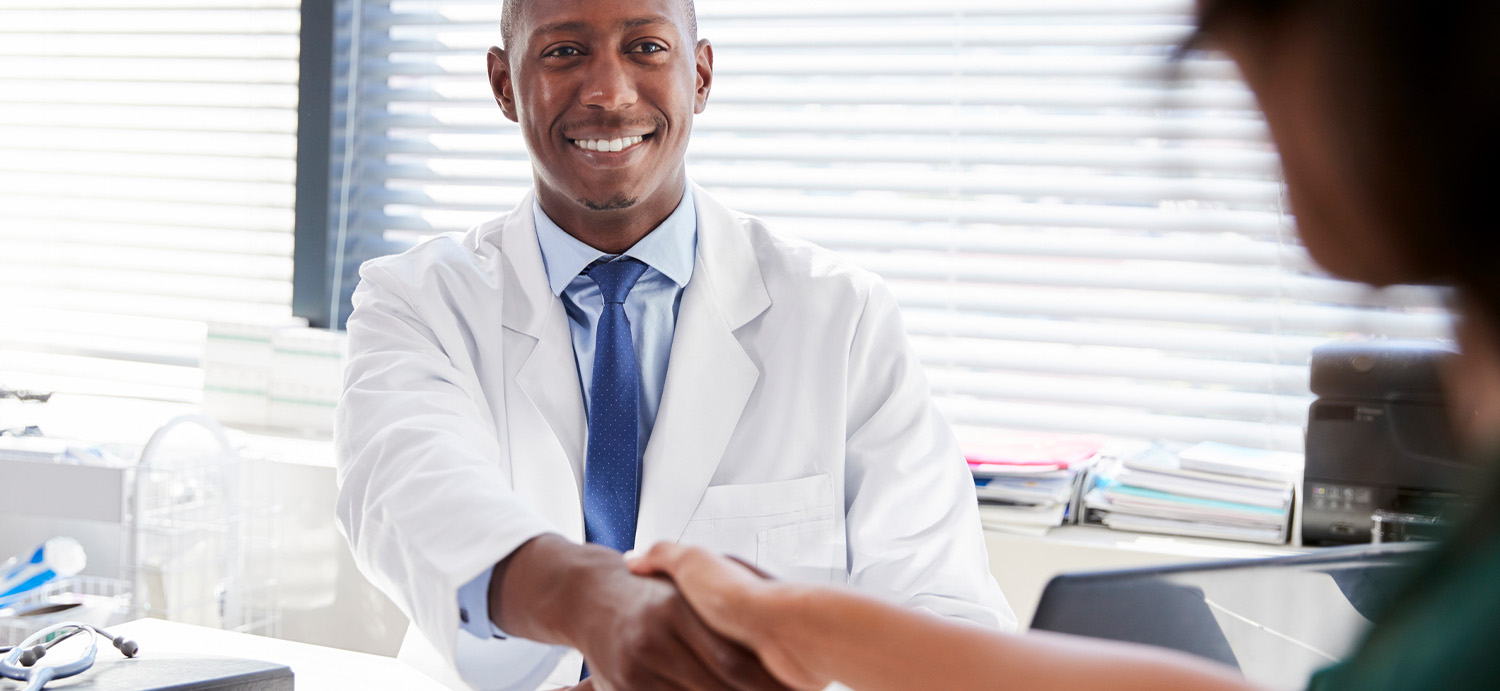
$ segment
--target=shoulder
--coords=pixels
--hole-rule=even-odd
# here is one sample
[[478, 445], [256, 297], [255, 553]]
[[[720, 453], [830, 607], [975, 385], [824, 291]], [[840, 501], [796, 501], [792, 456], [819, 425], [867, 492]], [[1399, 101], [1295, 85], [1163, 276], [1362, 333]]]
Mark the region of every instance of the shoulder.
[[412, 289], [456, 278], [483, 276], [492, 272], [499, 252], [498, 237], [511, 215], [517, 212], [511, 213], [482, 223], [465, 231], [445, 233], [426, 238], [402, 252], [368, 260], [360, 267], [361, 287], [368, 283], [374, 286], [401, 286]]
[[737, 212], [731, 212], [737, 226], [748, 240], [758, 262], [763, 280], [774, 301], [777, 297], [788, 298], [813, 298], [833, 301], [843, 305], [863, 305], [874, 293], [885, 294], [884, 285], [879, 276], [832, 251], [776, 228], [758, 217]]

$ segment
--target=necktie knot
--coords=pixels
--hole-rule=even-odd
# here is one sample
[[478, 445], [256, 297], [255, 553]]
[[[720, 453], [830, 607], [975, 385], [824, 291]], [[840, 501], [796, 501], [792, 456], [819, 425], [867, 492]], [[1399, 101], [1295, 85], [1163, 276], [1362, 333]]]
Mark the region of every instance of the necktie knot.
[[584, 273], [598, 285], [605, 304], [623, 304], [633, 286], [645, 272], [647, 265], [633, 258], [623, 257], [615, 261], [593, 264]]

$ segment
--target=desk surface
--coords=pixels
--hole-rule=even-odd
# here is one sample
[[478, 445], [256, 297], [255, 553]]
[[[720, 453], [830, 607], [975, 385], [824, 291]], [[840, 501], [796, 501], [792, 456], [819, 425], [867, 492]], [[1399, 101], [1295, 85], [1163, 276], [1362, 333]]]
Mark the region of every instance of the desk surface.
[[298, 691], [315, 691], [357, 689], [399, 689], [415, 691], [448, 691], [445, 687], [402, 662], [392, 658], [154, 619], [141, 619], [109, 628], [113, 634], [126, 636], [138, 642], [142, 655], [148, 655], [151, 651], [241, 657], [288, 665], [295, 673], [295, 686]]

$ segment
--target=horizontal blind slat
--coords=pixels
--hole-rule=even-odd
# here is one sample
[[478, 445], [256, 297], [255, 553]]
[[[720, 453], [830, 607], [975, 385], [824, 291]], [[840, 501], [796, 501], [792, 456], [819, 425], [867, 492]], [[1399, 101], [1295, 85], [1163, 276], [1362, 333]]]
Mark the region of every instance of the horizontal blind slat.
[[8, 9], [0, 36], [8, 34], [45, 34], [54, 36], [76, 34], [138, 34], [144, 30], [156, 34], [170, 33], [191, 34], [261, 35], [270, 34], [296, 35], [300, 26], [300, 16], [294, 12], [268, 12], [244, 9], [221, 9], [209, 12], [198, 9], [157, 9], [146, 2], [136, 7], [117, 9], [90, 8], [86, 11], [71, 11], [61, 8], [42, 10]]
[[46, 353], [0, 349], [0, 370], [6, 373], [7, 385], [22, 389], [67, 393], [197, 403], [201, 401], [202, 371], [196, 367], [146, 362], [134, 362], [107, 354], [101, 356], [67, 353]]
[[[1046, 137], [1069, 141], [1092, 139], [1119, 140], [1130, 139], [1239, 141], [1258, 147], [1266, 137], [1266, 127], [1260, 118], [1231, 115], [1211, 115], [1190, 119], [1126, 115], [1020, 114], [1002, 110], [977, 114], [970, 109], [943, 107], [912, 108], [917, 114], [849, 109], [835, 113], [812, 111], [773, 116], [751, 109], [719, 109], [716, 104], [694, 120], [694, 137], [706, 135], [922, 135], [949, 138], [957, 130], [970, 136], [1021, 139]], [[360, 129], [363, 133], [397, 131], [407, 134], [478, 134], [490, 137], [515, 137], [518, 127], [500, 118], [496, 107], [442, 103], [422, 105], [402, 103], [400, 111], [372, 111], [361, 114]]]
[[[1173, 200], [1219, 199], [1223, 204], [1274, 209], [1280, 198], [1280, 185], [1272, 181], [1235, 179], [1150, 177], [1141, 175], [1064, 174], [1053, 172], [998, 174], [979, 178], [968, 172], [931, 171], [917, 178], [886, 170], [730, 165], [717, 163], [694, 163], [689, 170], [695, 182], [706, 187], [770, 190], [789, 192], [894, 192], [944, 196], [959, 194], [1080, 200], [1105, 200], [1143, 205]], [[361, 181], [373, 185], [386, 181], [443, 183], [422, 188], [435, 194], [450, 190], [455, 200], [488, 205], [487, 191], [499, 185], [529, 184], [530, 166], [517, 162], [488, 162], [463, 175], [451, 172], [460, 166], [360, 166]]]
[[[219, 252], [240, 256], [265, 256], [290, 260], [293, 247], [293, 234], [281, 228], [268, 231], [162, 226], [120, 223], [111, 221], [99, 222], [66, 221], [46, 218], [47, 237], [63, 246], [86, 244], [102, 249], [113, 248], [153, 248], [175, 251]], [[37, 235], [35, 228], [22, 224], [8, 224], [0, 227], [0, 239], [8, 243], [34, 239]]]
[[911, 334], [1044, 343], [1141, 348], [1200, 357], [1225, 357], [1252, 362], [1279, 363], [1307, 363], [1313, 348], [1328, 340], [1316, 336], [1218, 331], [1154, 325], [1085, 322], [977, 314], [964, 314], [960, 320], [945, 311], [926, 308], [914, 308], [903, 311], [907, 328]]
[[[137, 136], [140, 131], [154, 131], [163, 133], [206, 132], [256, 134], [296, 134], [297, 115], [294, 109], [287, 109], [162, 106], [151, 105], [95, 106], [85, 109], [49, 104], [0, 103], [0, 125], [17, 128], [30, 128], [30, 132], [42, 134], [58, 129], [67, 129], [100, 132], [112, 132], [115, 139]], [[102, 142], [93, 142], [85, 148], [93, 151]], [[60, 141], [50, 147], [60, 148]]]
[[1310, 392], [1304, 363], [1277, 364], [1226, 359], [1188, 357], [1147, 349], [1052, 343], [1025, 343], [943, 336], [917, 336], [911, 338], [913, 347], [924, 364], [937, 367], [964, 368], [976, 371], [1003, 371], [1023, 373], [1052, 373], [1070, 376], [1110, 377], [1116, 380], [1166, 382], [1190, 385], [1227, 387], [1237, 390], [1306, 396]]
[[1050, 405], [937, 397], [937, 406], [953, 424], [1066, 433], [1099, 434], [1128, 438], [1169, 440], [1189, 443], [1211, 441], [1254, 448], [1299, 452], [1303, 449], [1303, 431], [1301, 422], [1275, 424], [1260, 420], [1217, 420], [1082, 406]]
[[[1145, 110], [1167, 109], [1244, 110], [1254, 107], [1253, 96], [1243, 88], [1203, 88], [1176, 90], [1157, 88], [1118, 87], [1081, 89], [1074, 85], [969, 80], [966, 84], [942, 84], [941, 80], [921, 79], [896, 88], [847, 83], [843, 80], [786, 83], [767, 80], [748, 80], [723, 86], [716, 85], [713, 94], [714, 103], [726, 106], [765, 105], [797, 106], [810, 105], [835, 106], [927, 106], [952, 104], [960, 101], [967, 107], [1082, 109], [1105, 108]], [[441, 83], [405, 88], [377, 87], [360, 94], [372, 107], [400, 103], [435, 103], [493, 107], [494, 98], [466, 83]], [[87, 95], [91, 102], [116, 103], [130, 94], [124, 90], [105, 91]], [[33, 92], [59, 93], [38, 85], [14, 85], [23, 101]], [[203, 94], [204, 99], [218, 94]]]
[[295, 59], [301, 47], [296, 34], [251, 36], [174, 34], [164, 33], [136, 33], [131, 35], [107, 34], [72, 34], [69, 41], [58, 41], [56, 37], [27, 34], [7, 34], [0, 41], [0, 56], [29, 57], [84, 57], [109, 58], [124, 55], [141, 58], [206, 58]]
[[[956, 45], [985, 45], [1017, 48], [1045, 46], [1128, 47], [1134, 50], [1144, 46], [1168, 48], [1181, 44], [1193, 31], [1187, 23], [1171, 25], [1086, 25], [978, 25], [939, 20], [934, 22], [895, 26], [859, 26], [847, 23], [811, 27], [804, 24], [779, 26], [772, 32], [761, 26], [719, 28], [709, 31], [700, 29], [700, 36], [710, 38], [717, 52], [768, 49], [809, 48], [821, 50], [864, 48], [881, 50], [919, 48], [951, 49]], [[367, 40], [362, 50], [371, 57], [407, 53], [453, 53], [476, 50], [481, 52], [500, 41], [498, 28], [488, 22], [444, 24], [440, 26], [404, 25], [392, 28], [391, 38]]]
[[266, 324], [284, 323], [291, 315], [286, 302], [257, 303], [244, 301], [230, 301], [179, 295], [153, 295], [149, 297], [116, 291], [74, 290], [52, 288], [40, 290], [26, 286], [7, 287], [7, 293], [38, 308], [80, 312], [98, 311], [119, 315], [149, 317], [161, 319], [184, 319], [201, 322], [218, 321]]
[[929, 367], [927, 373], [933, 390], [942, 396], [966, 395], [991, 400], [1028, 401], [1056, 404], [1076, 404], [1199, 418], [1294, 420], [1304, 413], [1311, 401], [1310, 396], [1294, 396], [1165, 386], [1140, 382], [1122, 382], [1089, 378], [1041, 377], [1010, 373], [976, 372]]
[[288, 208], [180, 203], [167, 205], [147, 201], [143, 202], [97, 198], [87, 205], [77, 204], [75, 199], [61, 196], [45, 197], [18, 197], [0, 192], [0, 204], [8, 207], [6, 216], [40, 227], [54, 219], [70, 221], [116, 221], [127, 224], [170, 225], [200, 228], [220, 228], [239, 230], [287, 231], [292, 227], [293, 210]]
[[[1100, 145], [971, 142], [963, 144], [950, 140], [904, 141], [882, 141], [878, 148], [853, 139], [841, 141], [822, 138], [776, 138], [720, 137], [710, 136], [693, 139], [688, 152], [688, 164], [711, 161], [780, 161], [836, 166], [863, 165], [873, 163], [909, 163], [935, 167], [961, 165], [1091, 168], [1098, 170], [1160, 170], [1180, 175], [1197, 174], [1276, 176], [1278, 161], [1272, 152], [1237, 148]], [[394, 155], [426, 156], [435, 159], [492, 159], [498, 156], [523, 160], [528, 154], [519, 139], [456, 134], [431, 136], [420, 139], [363, 137], [359, 154], [375, 160]]]
[[1413, 339], [1441, 338], [1451, 331], [1452, 324], [1448, 314], [1438, 310], [1422, 313], [1407, 313], [1383, 309], [1361, 310], [1315, 304], [1298, 304], [1292, 300], [1236, 301], [1169, 294], [1165, 295], [1117, 288], [1092, 290], [1066, 286], [1055, 291], [1030, 287], [1004, 288], [966, 283], [893, 282], [891, 287], [902, 307], [945, 308], [980, 314], [1045, 314], [1055, 318], [1205, 325], [1217, 328], [1283, 333], [1324, 334], [1331, 332], [1372, 332], [1398, 338]]
[[[851, 17], [885, 20], [919, 18], [988, 17], [1078, 16], [1091, 18], [1166, 17], [1186, 17], [1193, 11], [1192, 0], [1015, 0], [998, 3], [991, 0], [940, 0], [935, 2], [913, 3], [896, 0], [821, 0], [817, 3], [759, 0], [753, 3], [735, 2], [698, 2], [697, 13], [700, 19], [715, 24], [731, 21], [764, 19], [797, 22], [820, 19], [847, 19]], [[365, 0], [368, 28], [379, 30], [395, 26], [434, 25], [448, 26], [464, 22], [497, 24], [501, 19], [500, 9], [490, 0], [448, 0], [415, 4], [407, 0], [394, 0], [404, 8], [399, 14], [391, 12], [392, 0]]]

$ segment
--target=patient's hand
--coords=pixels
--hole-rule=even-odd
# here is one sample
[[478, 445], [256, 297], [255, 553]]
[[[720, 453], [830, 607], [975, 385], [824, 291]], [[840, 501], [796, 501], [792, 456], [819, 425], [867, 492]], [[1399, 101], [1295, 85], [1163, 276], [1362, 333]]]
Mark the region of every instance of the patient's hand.
[[807, 589], [772, 581], [745, 565], [702, 549], [662, 542], [643, 553], [634, 553], [626, 559], [629, 570], [638, 575], [663, 574], [671, 578], [702, 620], [719, 633], [756, 651], [765, 669], [792, 688], [814, 690], [825, 688], [833, 679], [821, 678], [798, 659], [796, 653], [778, 634], [778, 629], [796, 625], [797, 599], [814, 594]]

